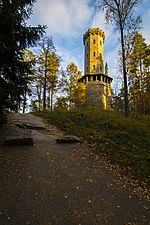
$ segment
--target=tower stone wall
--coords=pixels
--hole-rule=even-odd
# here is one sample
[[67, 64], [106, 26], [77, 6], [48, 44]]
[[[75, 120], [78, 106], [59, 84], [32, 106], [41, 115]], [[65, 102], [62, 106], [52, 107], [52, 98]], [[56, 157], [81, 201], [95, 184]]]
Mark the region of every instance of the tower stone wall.
[[84, 70], [85, 74], [91, 74], [104, 73], [104, 45], [105, 35], [103, 31], [102, 31], [98, 28], [90, 28], [84, 35], [83, 39], [84, 41], [85, 50], [84, 57]]
[[103, 109], [109, 109], [110, 107], [111, 96], [110, 93], [110, 85], [108, 84], [104, 84], [104, 83], [100, 81], [97, 81], [93, 82], [89, 82], [86, 86], [86, 99], [85, 97], [86, 105], [89, 106], [97, 106]]
[[103, 31], [99, 28], [91, 28], [84, 34], [83, 39], [85, 48], [84, 55], [84, 76], [78, 80], [83, 83], [86, 85], [85, 100], [85, 104], [91, 106], [97, 106], [103, 108], [101, 109], [106, 109], [110, 108], [111, 96], [111, 86], [112, 78], [108, 76], [108, 70], [106, 74], [105, 75], [104, 68], [104, 45], [105, 35]]

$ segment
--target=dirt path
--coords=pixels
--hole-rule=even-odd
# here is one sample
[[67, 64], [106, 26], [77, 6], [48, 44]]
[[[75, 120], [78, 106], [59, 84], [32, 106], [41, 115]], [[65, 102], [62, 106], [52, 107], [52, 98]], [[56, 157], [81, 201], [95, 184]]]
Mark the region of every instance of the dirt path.
[[[80, 144], [57, 144], [54, 139], [62, 134], [56, 128], [46, 124], [41, 119], [28, 114], [12, 114], [9, 118], [8, 123], [3, 129], [0, 136], [1, 176], [1, 188], [0, 192], [1, 196], [0, 217], [0, 225], [92, 225], [146, 225], [150, 224], [149, 203], [140, 198], [129, 190], [127, 186], [123, 184], [119, 176], [114, 174], [106, 168], [104, 164], [95, 160], [93, 156]], [[32, 146], [3, 147], [2, 143], [6, 135], [20, 135], [20, 134], [33, 137], [34, 145]], [[41, 129], [22, 129], [13, 124], [17, 123], [26, 123], [41, 127]], [[42, 129], [43, 126], [47, 129]]]

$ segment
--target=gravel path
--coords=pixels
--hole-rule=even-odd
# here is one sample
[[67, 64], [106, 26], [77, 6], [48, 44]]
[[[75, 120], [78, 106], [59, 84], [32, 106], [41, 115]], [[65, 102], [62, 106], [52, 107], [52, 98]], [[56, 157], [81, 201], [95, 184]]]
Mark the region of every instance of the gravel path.
[[[124, 184], [119, 176], [108, 170], [102, 162], [96, 161], [94, 157], [85, 147], [80, 144], [57, 144], [54, 139], [62, 135], [56, 128], [44, 122], [40, 119], [29, 114], [13, 114], [8, 117], [8, 123], [4, 128], [0, 130], [0, 139], [1, 173], [0, 206], [0, 224], [3, 225], [90, 225], [150, 225], [149, 203], [145, 200], [139, 197], [134, 193]], [[6, 135], [20, 135], [31, 136], [34, 142], [33, 146], [16, 146], [3, 147], [2, 144]], [[41, 127], [41, 129], [22, 129], [16, 126], [17, 123], [26, 123]], [[43, 126], [47, 129], [42, 129]]]

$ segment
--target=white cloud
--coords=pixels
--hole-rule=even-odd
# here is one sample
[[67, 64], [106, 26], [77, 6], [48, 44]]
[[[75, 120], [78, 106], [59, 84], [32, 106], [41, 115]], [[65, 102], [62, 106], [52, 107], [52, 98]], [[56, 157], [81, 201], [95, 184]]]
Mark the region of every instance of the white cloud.
[[[105, 20], [105, 16], [103, 12], [99, 11], [100, 12], [97, 12], [93, 18], [91, 25], [93, 27], [97, 28], [98, 27], [104, 31], [106, 34], [107, 30], [106, 32], [107, 28], [107, 26]], [[108, 33], [107, 34], [108, 36]]]
[[83, 62], [84, 58], [82, 54], [82, 56], [80, 56], [77, 54], [75, 54], [75, 50], [70, 50], [65, 48], [59, 47], [57, 47], [57, 53], [62, 57], [63, 61], [62, 63], [61, 61], [61, 66], [65, 69], [68, 64], [68, 63], [73, 62], [77, 64], [79, 70], [82, 71], [83, 71]]
[[[118, 44], [118, 39], [119, 33], [113, 31], [113, 26], [105, 24], [105, 17], [103, 12], [97, 12], [94, 17], [94, 7], [89, 7], [88, 2], [90, 0], [38, 0], [33, 9], [34, 13], [31, 19], [30, 23], [33, 25], [41, 24], [45, 24], [48, 26], [47, 33], [52, 35], [54, 38], [54, 44], [56, 44], [57, 53], [62, 56], [65, 61], [62, 64], [64, 68], [70, 61], [74, 61], [78, 66], [79, 70], [83, 70], [83, 66], [84, 54], [82, 51], [83, 45], [82, 39], [84, 34], [88, 28], [93, 27], [98, 27], [104, 31], [106, 36], [105, 41], [105, 62], [108, 62], [110, 76], [114, 78], [114, 84], [117, 77], [117, 66]], [[141, 7], [138, 12], [142, 15], [144, 27], [142, 33], [145, 38], [147, 43], [150, 43], [150, 33], [149, 28], [150, 14], [150, 10], [147, 6], [146, 8]], [[142, 14], [141, 14], [140, 10], [142, 10]], [[65, 43], [62, 41], [65, 40]], [[148, 4], [149, 0], [147, 0]]]
[[[88, 6], [88, 0], [41, 0], [43, 1], [37, 0], [37, 2], [34, 7], [34, 13], [32, 17], [31, 16], [31, 21], [34, 22], [42, 24], [46, 24], [48, 27], [47, 31], [51, 33], [53, 36], [58, 35], [60, 35], [70, 37], [76, 36], [81, 33], [82, 33], [85, 28], [88, 24], [90, 20], [93, 13], [93, 9]], [[38, 14], [38, 19], [37, 17]]]
[[112, 50], [107, 52], [107, 54], [105, 54], [105, 62], [107, 62], [108, 63], [110, 76], [114, 77], [118, 76], [117, 75], [115, 70], [115, 73], [112, 73], [112, 68], [116, 68], [115, 69], [117, 68], [117, 64], [118, 58], [117, 60], [118, 50], [118, 46]]
[[149, 9], [146, 11], [145, 12], [143, 15], [143, 22], [144, 26], [142, 32], [143, 35], [146, 40], [147, 43], [150, 44], [150, 9]]

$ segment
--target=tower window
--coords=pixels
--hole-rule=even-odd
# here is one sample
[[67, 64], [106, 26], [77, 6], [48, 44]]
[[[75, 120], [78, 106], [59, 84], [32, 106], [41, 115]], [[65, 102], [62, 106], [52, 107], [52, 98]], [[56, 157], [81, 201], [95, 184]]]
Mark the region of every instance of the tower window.
[[100, 52], [100, 59], [102, 59], [102, 54]]
[[93, 54], [94, 58], [96, 54], [94, 51]]
[[96, 67], [94, 66], [96, 65], [93, 65], [93, 69], [94, 71]]
[[102, 45], [102, 42], [100, 40], [100, 45]]
[[88, 52], [87, 54], [87, 59], [88, 57]]
[[96, 42], [94, 38], [93, 43], [94, 45]]

